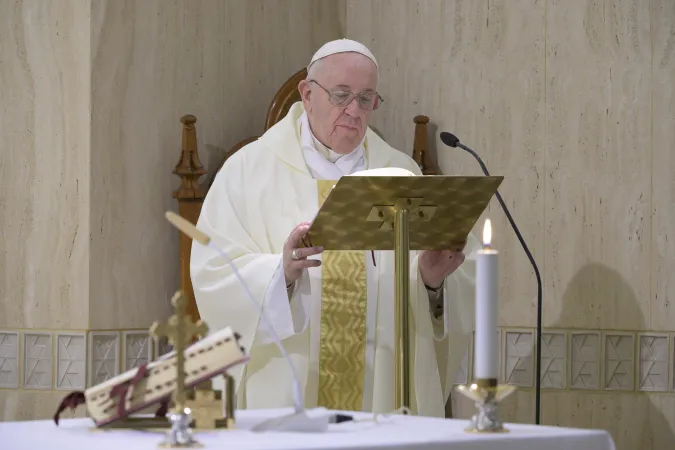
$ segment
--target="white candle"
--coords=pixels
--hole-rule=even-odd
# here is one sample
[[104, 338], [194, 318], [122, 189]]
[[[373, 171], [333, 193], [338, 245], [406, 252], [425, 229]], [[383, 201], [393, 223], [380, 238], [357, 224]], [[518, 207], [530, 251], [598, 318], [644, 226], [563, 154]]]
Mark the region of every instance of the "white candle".
[[487, 219], [484, 226], [483, 235], [483, 249], [477, 252], [476, 263], [476, 291], [475, 346], [474, 352], [475, 357], [474, 378], [479, 379], [498, 379], [498, 302], [498, 252], [490, 247], [492, 235], [491, 222]]

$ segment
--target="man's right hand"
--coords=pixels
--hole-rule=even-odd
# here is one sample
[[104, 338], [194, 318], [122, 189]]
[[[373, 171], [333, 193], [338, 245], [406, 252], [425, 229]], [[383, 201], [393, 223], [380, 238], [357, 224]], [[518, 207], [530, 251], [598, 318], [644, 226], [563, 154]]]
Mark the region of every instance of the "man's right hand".
[[317, 267], [321, 265], [321, 261], [317, 260], [308, 260], [307, 257], [319, 254], [323, 252], [323, 247], [299, 248], [303, 238], [308, 231], [310, 226], [310, 222], [303, 222], [297, 226], [289, 235], [284, 245], [283, 252], [283, 258], [284, 270], [286, 281], [286, 286], [289, 286], [301, 277], [304, 269], [310, 267]]

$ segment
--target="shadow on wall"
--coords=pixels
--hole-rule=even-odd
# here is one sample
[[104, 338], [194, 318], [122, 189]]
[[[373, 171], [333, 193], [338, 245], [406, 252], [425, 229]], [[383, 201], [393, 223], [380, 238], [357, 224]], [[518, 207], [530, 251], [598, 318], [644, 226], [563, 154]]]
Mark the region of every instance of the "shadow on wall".
[[203, 177], [201, 181], [204, 182], [211, 179], [222, 165], [225, 157], [227, 154], [228, 150], [211, 144], [205, 144], [204, 148], [206, 155], [206, 161], [202, 161], [206, 168], [208, 172], [208, 176]]
[[428, 153], [431, 163], [436, 169], [440, 171], [440, 167], [438, 163], [438, 154], [437, 145], [439, 137], [438, 125], [434, 121], [429, 121], [427, 125], [427, 132], [429, 137], [428, 142]]
[[[675, 447], [674, 424], [669, 424], [662, 412], [653, 404], [649, 394], [640, 392], [623, 393], [571, 391], [548, 391], [542, 395], [542, 423], [549, 425], [602, 429], [610, 432], [619, 450], [661, 450]], [[571, 280], [563, 296], [561, 314], [552, 328], [566, 329], [570, 324], [590, 322], [581, 315], [594, 318], [598, 329], [601, 315], [632, 317], [632, 321], [640, 330], [647, 329], [647, 323], [631, 287], [617, 271], [600, 264], [592, 263], [583, 266]], [[613, 337], [607, 333], [608, 344], [612, 347], [611, 359], [627, 359], [626, 363], [607, 362], [603, 371], [602, 335], [573, 335], [568, 341], [569, 346], [567, 366], [572, 366], [569, 383], [574, 387], [586, 385], [589, 389], [597, 390], [604, 385], [615, 387], [631, 384], [631, 376], [636, 389], [640, 383], [639, 372], [635, 370], [639, 345], [618, 333]]]

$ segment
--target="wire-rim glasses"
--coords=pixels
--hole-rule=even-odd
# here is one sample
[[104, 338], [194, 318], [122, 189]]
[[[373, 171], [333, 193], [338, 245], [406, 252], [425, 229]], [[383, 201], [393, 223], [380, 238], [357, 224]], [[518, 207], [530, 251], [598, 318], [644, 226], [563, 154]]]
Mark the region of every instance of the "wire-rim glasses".
[[328, 90], [314, 79], [308, 81], [315, 84], [325, 91], [329, 96], [330, 103], [339, 107], [346, 107], [356, 98], [360, 108], [366, 110], [377, 110], [384, 100], [377, 92], [371, 91], [367, 91], [356, 94], [352, 92], [339, 89]]

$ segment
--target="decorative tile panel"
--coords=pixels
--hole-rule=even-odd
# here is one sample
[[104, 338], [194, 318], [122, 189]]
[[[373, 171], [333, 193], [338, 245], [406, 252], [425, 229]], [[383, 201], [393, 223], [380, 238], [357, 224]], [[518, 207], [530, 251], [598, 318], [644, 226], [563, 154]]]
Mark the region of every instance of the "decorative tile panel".
[[148, 363], [153, 358], [152, 347], [152, 340], [147, 332], [135, 331], [124, 332], [124, 356], [123, 371], [126, 371]]
[[624, 390], [629, 391], [634, 390], [635, 352], [635, 339], [633, 334], [616, 332], [610, 332], [608, 333], [603, 333], [603, 342], [604, 353], [603, 357], [604, 369], [604, 389], [609, 390]]
[[565, 332], [542, 332], [541, 347], [541, 388], [565, 389], [567, 386], [567, 336]]
[[596, 332], [572, 332], [570, 341], [571, 343], [571, 377], [570, 386], [574, 389], [599, 389], [600, 385], [600, 354], [601, 346], [600, 333]]
[[531, 331], [519, 330], [505, 330], [504, 335], [504, 358], [503, 370], [505, 383], [522, 387], [533, 387], [534, 381], [534, 333]]
[[[0, 330], [0, 389], [41, 389], [78, 390], [104, 381], [120, 373], [143, 365], [173, 350], [165, 338], [154, 340], [146, 330], [130, 330], [119, 332], [37, 332], [30, 330]], [[542, 363], [541, 386], [546, 389], [571, 389], [658, 392], [675, 392], [675, 333], [599, 331], [589, 330], [547, 330], [542, 333]], [[534, 388], [535, 330], [528, 328], [504, 328], [497, 330], [500, 345], [499, 360], [500, 382], [527, 388]], [[453, 384], [468, 384], [473, 380], [474, 340], [471, 338]]]
[[57, 335], [57, 368], [56, 389], [64, 390], [81, 389], [85, 389], [86, 375], [86, 339], [84, 333], [61, 333]]
[[89, 337], [88, 355], [87, 364], [88, 362], [87, 372], [89, 375], [89, 387], [103, 382], [119, 374], [120, 358], [120, 334], [116, 332], [90, 332]]
[[49, 333], [24, 333], [24, 347], [23, 380], [23, 387], [31, 389], [51, 389], [53, 384], [52, 381], [52, 335]]
[[638, 389], [642, 391], [668, 391], [669, 375], [668, 359], [669, 357], [669, 340], [668, 335], [662, 334], [638, 334]]
[[19, 372], [19, 337], [17, 332], [0, 331], [0, 388], [18, 388]]

